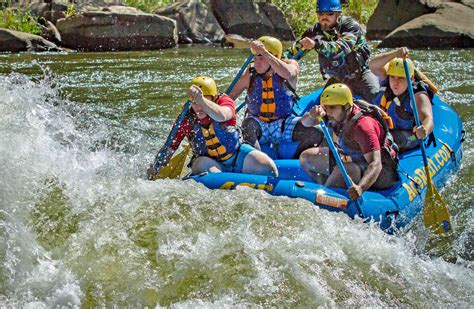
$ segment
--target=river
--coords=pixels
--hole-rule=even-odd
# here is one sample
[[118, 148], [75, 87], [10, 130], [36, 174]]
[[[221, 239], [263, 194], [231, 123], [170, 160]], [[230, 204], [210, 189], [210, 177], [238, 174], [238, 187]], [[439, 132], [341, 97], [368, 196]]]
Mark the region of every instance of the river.
[[[221, 92], [227, 88], [247, 56], [246, 51], [208, 46], [149, 52], [34, 54], [0, 54], [0, 306], [38, 308], [65, 307], [162, 307], [273, 307], [360, 306], [447, 307], [467, 308], [474, 306], [474, 156], [472, 135], [474, 123], [474, 50], [422, 50], [410, 52], [416, 64], [439, 86], [441, 94], [461, 116], [467, 133], [462, 167], [441, 192], [449, 207], [456, 233], [444, 239], [433, 237], [424, 229], [421, 216], [407, 229], [389, 236], [375, 225], [352, 220], [345, 215], [312, 208], [308, 201], [271, 196], [261, 191], [243, 188], [234, 191], [210, 190], [192, 181], [168, 180], [146, 181], [145, 170], [164, 141], [185, 98], [185, 92], [193, 76], [208, 75], [215, 79]], [[314, 53], [300, 61], [302, 70], [298, 93], [304, 94], [323, 85]]]

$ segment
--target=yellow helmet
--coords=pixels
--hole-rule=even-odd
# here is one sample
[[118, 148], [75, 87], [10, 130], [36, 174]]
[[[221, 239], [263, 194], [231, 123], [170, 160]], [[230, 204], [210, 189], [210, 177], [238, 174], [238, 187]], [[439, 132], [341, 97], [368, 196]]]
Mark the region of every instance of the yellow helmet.
[[[387, 71], [387, 75], [392, 76], [402, 77], [406, 77], [402, 58], [393, 58], [389, 63]], [[408, 67], [410, 75], [410, 77], [414, 75], [414, 66], [413, 62], [409, 59], [407, 59]]]
[[198, 87], [202, 89], [203, 95], [208, 96], [213, 96], [213, 97], [217, 96], [217, 87], [215, 82], [212, 78], [204, 76], [200, 76], [195, 78], [192, 80], [192, 85], [198, 86]]
[[353, 100], [352, 93], [349, 87], [344, 84], [338, 83], [329, 86], [325, 89], [321, 95], [320, 99], [320, 103], [327, 106], [344, 105], [349, 104], [351, 107], [353, 104]]
[[[269, 36], [263, 36], [258, 39], [258, 40], [263, 43], [265, 47], [268, 51], [270, 53], [279, 59], [281, 59], [283, 50], [283, 47], [281, 41], [273, 37]], [[255, 54], [255, 51], [252, 50], [252, 53]]]

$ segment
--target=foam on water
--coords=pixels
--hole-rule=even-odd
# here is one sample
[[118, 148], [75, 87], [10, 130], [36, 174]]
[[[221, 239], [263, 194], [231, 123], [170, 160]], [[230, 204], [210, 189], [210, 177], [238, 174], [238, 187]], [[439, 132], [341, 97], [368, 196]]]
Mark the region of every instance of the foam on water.
[[[0, 159], [2, 164], [0, 230], [1, 243], [0, 302], [13, 306], [35, 307], [119, 305], [124, 306], [223, 307], [260, 305], [265, 306], [445, 306], [468, 307], [473, 305], [474, 277], [471, 262], [455, 257], [453, 263], [425, 250], [424, 239], [429, 237], [417, 221], [412, 230], [393, 236], [387, 235], [375, 225], [351, 220], [345, 215], [314, 209], [308, 201], [270, 196], [264, 192], [243, 188], [233, 191], [211, 191], [193, 181], [165, 180], [150, 182], [143, 179], [144, 165], [151, 160], [156, 145], [141, 137], [141, 129], [149, 124], [134, 119], [127, 127], [94, 113], [93, 107], [76, 104], [62, 98], [61, 91], [48, 73], [40, 81], [33, 81], [24, 75], [12, 74], [0, 76]], [[458, 238], [459, 253], [465, 251], [471, 230]], [[472, 226], [472, 214], [470, 208], [465, 215]]]

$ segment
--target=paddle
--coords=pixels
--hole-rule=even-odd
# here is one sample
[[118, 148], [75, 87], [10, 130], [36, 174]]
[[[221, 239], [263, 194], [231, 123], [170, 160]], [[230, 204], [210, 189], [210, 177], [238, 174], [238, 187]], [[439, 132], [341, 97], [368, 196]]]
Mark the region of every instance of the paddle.
[[[420, 145], [427, 182], [427, 188], [424, 206], [424, 223], [425, 227], [431, 229], [436, 234], [441, 234], [451, 232], [452, 227], [448, 210], [447, 205], [437, 190], [432, 180], [432, 176], [429, 170], [429, 168], [424, 141], [421, 141]], [[412, 107], [417, 127], [421, 125], [415, 98], [407, 61], [405, 57], [403, 63]]]
[[[190, 99], [185, 104], [182, 111], [178, 116], [166, 141], [160, 152], [156, 156], [153, 165], [152, 164], [153, 171], [148, 173], [149, 180], [154, 180], [158, 178], [166, 178], [166, 176], [162, 175], [161, 172], [157, 173], [156, 172], [160, 167], [167, 154], [168, 149], [176, 135], [179, 128], [186, 115], [190, 109], [191, 103]], [[169, 169], [175, 169], [174, 166], [170, 166]], [[180, 169], [178, 174], [182, 173]]]
[[[158, 174], [149, 175], [149, 180], [154, 180], [158, 178], [175, 178], [179, 177], [184, 166], [186, 158], [190, 151], [190, 147], [191, 146], [187, 145], [184, 150], [174, 156], [165, 167], [161, 168]], [[171, 132], [161, 151], [155, 158], [155, 163], [152, 165], [155, 171], [159, 168], [161, 163], [166, 156], [167, 151], [172, 141], [176, 135], [178, 129], [187, 112], [189, 111], [191, 102], [187, 101], [183, 110], [176, 120], [174, 124]], [[250, 54], [234, 79], [228, 88], [225, 93], [228, 94], [231, 92], [237, 82], [241, 77], [248, 65], [250, 64], [254, 57], [254, 55]]]
[[232, 91], [235, 85], [241, 77], [243, 74], [248, 65], [250, 64], [254, 57], [254, 56], [251, 52], [242, 66], [238, 73], [232, 82], [227, 89], [225, 93], [228, 94]]
[[[352, 181], [347, 173], [347, 172], [337, 150], [330, 133], [324, 121], [320, 116], [319, 119], [319, 123], [321, 127], [324, 134], [325, 138], [332, 153], [340, 170], [347, 188], [348, 190], [352, 185]], [[359, 199], [354, 201], [356, 205], [359, 215], [363, 217], [363, 213], [361, 207], [361, 203], [363, 202], [363, 198], [361, 196]]]
[[188, 143], [183, 150], [179, 153], [175, 155], [172, 157], [167, 165], [160, 169], [158, 177], [161, 178], [168, 178], [172, 179], [180, 177], [186, 161], [187, 157], [191, 151], [191, 147]]

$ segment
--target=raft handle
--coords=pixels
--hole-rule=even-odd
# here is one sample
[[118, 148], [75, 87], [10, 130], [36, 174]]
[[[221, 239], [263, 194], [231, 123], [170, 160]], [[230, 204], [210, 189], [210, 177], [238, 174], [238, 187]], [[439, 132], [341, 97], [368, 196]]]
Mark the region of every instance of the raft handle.
[[466, 131], [464, 130], [462, 130], [461, 133], [461, 138], [460, 142], [463, 143], [465, 140], [466, 135]]

